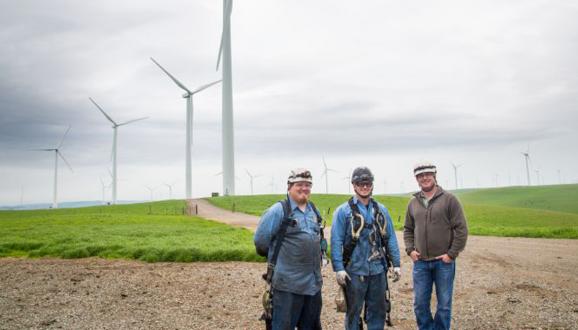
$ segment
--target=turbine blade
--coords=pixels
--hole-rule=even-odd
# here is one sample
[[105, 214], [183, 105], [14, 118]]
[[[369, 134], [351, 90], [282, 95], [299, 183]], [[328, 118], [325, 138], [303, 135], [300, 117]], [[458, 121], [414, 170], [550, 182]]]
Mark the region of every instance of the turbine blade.
[[245, 170], [246, 172], [249, 177], [252, 178], [252, 176], [248, 170], [246, 168]]
[[217, 61], [216, 67], [216, 71], [218, 71], [222, 55], [225, 30], [225, 24], [230, 24], [225, 21], [225, 14], [230, 22], [230, 18], [232, 10], [232, 0], [224, 0], [224, 9], [223, 26], [220, 44]]
[[181, 88], [190, 94], [192, 94], [190, 90], [188, 88], [172, 75], [163, 67], [156, 61], [151, 57], [149, 58], [166, 74], [171, 78], [171, 80]]
[[74, 172], [72, 168], [68, 162], [64, 157], [61, 152], [57, 150], [56, 153], [57, 151], [58, 156], [60, 156], [60, 157], [65, 163], [72, 173], [73, 172]]
[[109, 121], [115, 125], [117, 125], [115, 121], [97, 104], [90, 96], [89, 99], [102, 113]]
[[53, 151], [57, 150], [53, 148], [51, 149], [28, 149], [31, 151]]
[[219, 172], [213, 175], [215, 176], [219, 176], [223, 174], [222, 170], [221, 172]]
[[150, 118], [148, 117], [143, 117], [139, 118], [131, 120], [128, 121], [117, 125], [117, 126], [121, 126], [125, 125], [138, 121]]
[[190, 94], [195, 94], [216, 84], [222, 81], [223, 80], [219, 80], [206, 84], [198, 88]]
[[57, 148], [55, 149], [59, 149], [62, 145], [64, 140], [71, 128], [71, 126], [69, 125], [59, 144]]
[[219, 66], [220, 64], [223, 47], [224, 33], [224, 29], [223, 27], [219, 49], [217, 61], [216, 67], [216, 71], [220, 70], [219, 69]]

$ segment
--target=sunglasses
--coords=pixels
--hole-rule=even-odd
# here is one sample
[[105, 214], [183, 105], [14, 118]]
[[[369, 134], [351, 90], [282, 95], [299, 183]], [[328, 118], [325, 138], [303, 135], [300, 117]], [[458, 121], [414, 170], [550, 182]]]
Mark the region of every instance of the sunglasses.
[[373, 186], [373, 183], [369, 182], [362, 182], [354, 184], [358, 187], [367, 188], [369, 188]]

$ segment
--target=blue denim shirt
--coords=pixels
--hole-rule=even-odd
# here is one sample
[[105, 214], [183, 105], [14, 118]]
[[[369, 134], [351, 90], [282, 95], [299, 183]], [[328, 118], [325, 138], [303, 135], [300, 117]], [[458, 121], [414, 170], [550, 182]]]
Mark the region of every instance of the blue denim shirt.
[[[308, 202], [305, 212], [301, 211], [293, 200], [289, 199], [292, 216], [297, 225], [288, 227], [279, 253], [272, 281], [273, 289], [304, 295], [316, 295], [322, 287], [320, 236], [320, 227], [317, 221], [317, 216]], [[262, 216], [254, 236], [254, 242], [257, 248], [264, 250], [268, 249], [268, 261], [270, 261], [277, 241], [275, 235], [280, 227], [284, 213], [281, 203], [274, 203]]]
[[[331, 234], [331, 255], [333, 270], [337, 272], [345, 269], [343, 262], [343, 247], [346, 242], [350, 242], [352, 238], [351, 229], [352, 210], [346, 201], [334, 212]], [[365, 228], [361, 233], [357, 244], [352, 254], [350, 262], [347, 269], [348, 273], [352, 274], [365, 276], [378, 274], [386, 271], [383, 259], [376, 259], [369, 262], [368, 259], [371, 253], [371, 247], [369, 241], [369, 235], [373, 229]], [[382, 204], [378, 203], [379, 206], [386, 219], [387, 224], [388, 246], [388, 250], [391, 256], [393, 267], [400, 267], [400, 256], [398, 244], [391, 218], [388, 211]], [[371, 201], [366, 207], [355, 196], [352, 201], [357, 205], [367, 224], [373, 224], [373, 207]], [[381, 247], [381, 241], [377, 242]]]

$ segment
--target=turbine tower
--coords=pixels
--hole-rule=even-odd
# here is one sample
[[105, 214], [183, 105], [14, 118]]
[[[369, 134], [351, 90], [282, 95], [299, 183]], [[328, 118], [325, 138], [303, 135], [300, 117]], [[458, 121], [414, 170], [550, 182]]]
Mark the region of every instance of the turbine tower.
[[143, 117], [127, 121], [122, 123], [118, 123], [113, 120], [93, 99], [89, 97], [89, 99], [112, 124], [113, 132], [113, 138], [112, 159], [113, 163], [112, 180], [112, 204], [116, 204], [117, 200], [117, 137], [118, 133], [117, 131], [118, 127], [149, 118], [147, 117]]
[[530, 175], [529, 162], [530, 156], [529, 151], [529, 147], [527, 152], [524, 152], [520, 153], [524, 156], [525, 160], [527, 176], [527, 183], [529, 187], [531, 184]]
[[331, 171], [336, 172], [336, 170], [328, 168], [325, 159], [323, 155], [322, 157], [324, 168], [321, 178], [325, 177], [326, 194], [328, 194], [328, 172]]
[[224, 196], [235, 195], [235, 173], [234, 150], [233, 100], [232, 91], [232, 76], [231, 53], [231, 22], [232, 0], [223, 0], [223, 26], [220, 46], [218, 56], [216, 70], [219, 71], [219, 65], [222, 61], [222, 143], [223, 189]]
[[155, 60], [151, 57], [150, 59], [179, 87], [185, 91], [183, 98], [187, 99], [186, 106], [186, 148], [185, 152], [186, 162], [185, 175], [186, 185], [186, 199], [192, 199], [192, 172], [191, 149], [193, 142], [193, 95], [204, 90], [205, 89], [220, 82], [222, 80], [215, 81], [201, 86], [192, 92], [183, 84], [172, 75]]
[[57, 185], [58, 181], [58, 157], [60, 157], [71, 171], [73, 172], [72, 168], [60, 151], [62, 145], [65, 138], [70, 130], [70, 124], [67, 129], [60, 142], [56, 148], [40, 149], [33, 149], [39, 151], [54, 151], [54, 170], [53, 193], [53, 199], [52, 208], [58, 208], [58, 202], [57, 195], [58, 189]]
[[454, 170], [455, 182], [455, 188], [457, 191], [458, 187], [458, 177], [457, 172], [458, 168], [462, 166], [462, 164], [457, 165], [453, 163], [451, 163], [452, 166]]
[[258, 177], [262, 176], [260, 175], [254, 175], [250, 173], [247, 169], [245, 169], [248, 176], [249, 176], [250, 182], [250, 187], [251, 195], [253, 195], [254, 194], [253, 189], [253, 180]]

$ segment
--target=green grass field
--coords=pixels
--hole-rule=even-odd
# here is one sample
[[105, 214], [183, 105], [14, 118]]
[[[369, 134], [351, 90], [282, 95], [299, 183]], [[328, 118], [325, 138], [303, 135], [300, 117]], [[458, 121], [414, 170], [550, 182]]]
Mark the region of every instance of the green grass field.
[[162, 201], [164, 202], [68, 209], [21, 211], [0, 211], [0, 257], [10, 256], [79, 258], [95, 256], [107, 258], [121, 258], [142, 260], [147, 262], [168, 261], [262, 261], [255, 253], [251, 231], [193, 217], [182, 216], [184, 201]]
[[505, 206], [538, 209], [578, 214], [578, 184], [570, 184], [566, 185], [537, 186], [523, 187], [511, 187], [484, 189], [461, 191], [456, 191], [456, 195], [465, 203], [485, 204]]
[[[471, 235], [519, 237], [564, 238], [578, 238], [578, 213], [567, 213], [571, 203], [552, 202], [550, 199], [556, 199], [560, 194], [542, 194], [544, 205], [561, 205], [563, 212], [537, 208], [517, 207], [500, 205], [503, 201], [501, 197], [491, 198], [491, 192], [484, 199], [462, 198]], [[210, 198], [209, 201], [215, 205], [227, 209], [257, 215], [261, 215], [270, 205], [284, 197], [284, 195], [256, 195], [254, 196], [243, 196]], [[402, 230], [408, 198], [396, 196], [375, 196], [377, 200], [381, 202], [388, 207], [396, 229]], [[312, 195], [312, 200], [317, 206], [330, 226], [332, 217], [326, 215], [328, 210], [332, 213], [338, 205], [346, 201], [350, 197], [347, 195]], [[565, 191], [561, 194], [573, 195], [576, 201], [578, 189], [574, 189], [574, 193]], [[515, 200], [523, 200], [523, 191], [517, 193]], [[535, 192], [531, 190], [527, 195], [534, 196]], [[476, 191], [471, 191], [467, 194], [479, 193]], [[553, 197], [548, 200], [547, 196]]]
[[[276, 202], [287, 197], [280, 195], [263, 195], [224, 197], [209, 198], [208, 201], [214, 205], [222, 208], [259, 216], [269, 207]], [[350, 195], [320, 194], [313, 194], [311, 198], [320, 212], [322, 217], [326, 220], [328, 226], [331, 224], [332, 216], [337, 206], [349, 199]], [[395, 223], [400, 218], [402, 223], [405, 215], [405, 210], [408, 199], [404, 197], [384, 196], [375, 196], [378, 200], [386, 205]]]

